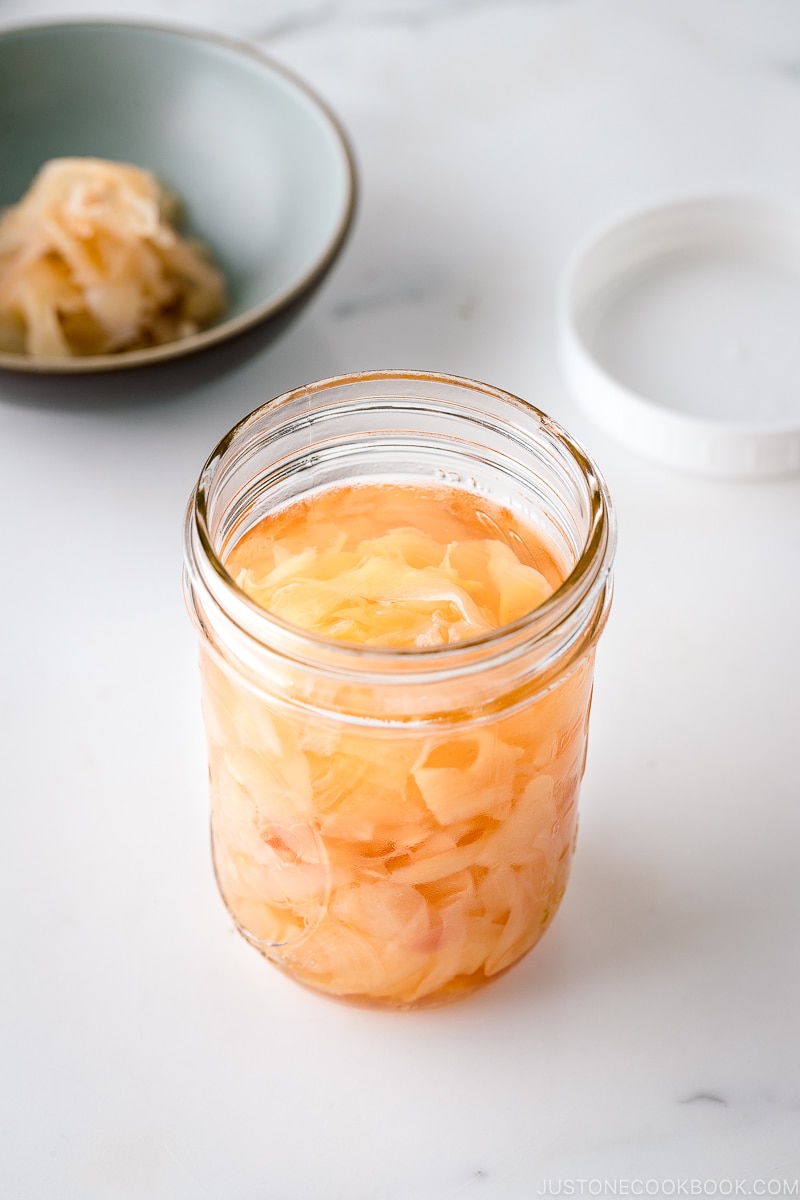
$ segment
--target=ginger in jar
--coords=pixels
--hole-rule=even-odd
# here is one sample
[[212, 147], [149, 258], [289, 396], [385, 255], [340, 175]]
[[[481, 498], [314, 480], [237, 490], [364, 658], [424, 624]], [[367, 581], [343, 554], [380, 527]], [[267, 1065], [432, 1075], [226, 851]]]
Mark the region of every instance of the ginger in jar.
[[[437, 1003], [478, 987], [506, 970], [532, 947], [549, 924], [564, 892], [575, 837], [577, 793], [583, 769], [593, 661], [592, 646], [538, 691], [516, 687], [486, 703], [472, 703], [469, 680], [454, 682], [451, 703], [425, 720], [399, 718], [377, 685], [368, 697], [369, 720], [352, 717], [344, 684], [337, 713], [307, 689], [305, 704], [246, 678], [208, 645], [203, 652], [204, 710], [209, 743], [214, 861], [220, 890], [239, 928], [250, 941], [299, 981], [334, 995], [398, 1008]], [[263, 609], [310, 634], [370, 650], [427, 651], [481, 639], [524, 618], [552, 595], [569, 570], [545, 540], [508, 511], [460, 488], [381, 482], [323, 489], [261, 518], [224, 554], [225, 569], [240, 588]]]

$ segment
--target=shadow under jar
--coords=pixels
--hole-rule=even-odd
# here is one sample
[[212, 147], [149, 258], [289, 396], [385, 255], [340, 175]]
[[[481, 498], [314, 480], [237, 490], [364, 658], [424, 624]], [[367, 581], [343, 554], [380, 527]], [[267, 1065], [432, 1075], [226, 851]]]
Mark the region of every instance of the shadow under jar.
[[[298, 389], [256, 410], [223, 439], [202, 470], [187, 513], [185, 583], [188, 606], [200, 634], [203, 707], [209, 750], [213, 856], [220, 892], [243, 937], [296, 980], [331, 995], [377, 1006], [409, 1008], [453, 1000], [498, 977], [533, 947], [551, 921], [565, 890], [575, 840], [577, 799], [584, 765], [596, 643], [609, 611], [615, 528], [607, 486], [581, 447], [545, 414], [515, 397], [471, 380], [426, 373], [385, 371], [335, 378]], [[361, 613], [362, 626], [400, 610], [417, 585], [407, 571], [429, 566], [435, 578], [422, 606], [435, 623], [456, 611], [457, 621], [406, 645], [301, 626], [287, 605], [316, 570], [315, 598], [346, 535], [337, 528], [354, 502], [369, 533], [355, 577], [379, 546], [383, 593]], [[471, 598], [494, 598], [495, 621], [457, 633]], [[313, 546], [300, 518], [325, 508], [327, 547]], [[536, 573], [547, 583], [534, 608], [517, 609]], [[272, 591], [251, 586], [260, 560]], [[425, 514], [442, 542], [438, 551], [428, 546]], [[471, 596], [454, 600], [447, 581], [463, 584]], [[263, 597], [281, 594], [284, 604], [269, 612]], [[467, 534], [452, 541], [454, 512]]]

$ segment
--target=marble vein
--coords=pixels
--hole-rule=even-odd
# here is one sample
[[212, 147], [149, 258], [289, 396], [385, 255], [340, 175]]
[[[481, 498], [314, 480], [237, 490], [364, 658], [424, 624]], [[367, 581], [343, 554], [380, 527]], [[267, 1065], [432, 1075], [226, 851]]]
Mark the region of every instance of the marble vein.
[[[380, 7], [373, 5], [355, 5], [344, 3], [322, 3], [301, 11], [286, 12], [267, 24], [251, 31], [251, 36], [258, 41], [266, 42], [275, 41], [301, 33], [316, 31], [325, 27], [423, 27], [462, 16], [478, 10], [496, 11], [498, 7], [529, 8], [531, 0], [420, 0], [416, 3], [390, 4]], [[569, 0], [532, 0], [536, 5], [564, 4]]]
[[431, 289], [420, 286], [410, 286], [406, 288], [395, 288], [386, 291], [360, 295], [356, 295], [349, 299], [343, 299], [331, 307], [331, 316], [335, 319], [346, 319], [364, 312], [396, 306], [418, 305], [429, 298]]

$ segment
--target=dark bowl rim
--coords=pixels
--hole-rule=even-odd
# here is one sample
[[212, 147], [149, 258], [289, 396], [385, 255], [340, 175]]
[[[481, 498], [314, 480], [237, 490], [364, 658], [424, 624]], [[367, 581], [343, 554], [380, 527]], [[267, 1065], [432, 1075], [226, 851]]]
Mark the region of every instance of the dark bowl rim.
[[256, 43], [204, 28], [172, 22], [144, 21], [122, 17], [97, 19], [83, 18], [35, 21], [17, 25], [0, 25], [0, 42], [9, 36], [80, 29], [125, 29], [177, 36], [220, 47], [251, 60], [266, 71], [280, 76], [305, 97], [325, 120], [344, 160], [346, 181], [342, 211], [336, 228], [323, 251], [300, 277], [265, 301], [238, 315], [183, 339], [148, 348], [103, 355], [35, 359], [26, 355], [0, 351], [0, 369], [35, 374], [79, 375], [149, 366], [184, 357], [229, 340], [277, 317], [312, 291], [328, 272], [341, 251], [354, 222], [358, 189], [358, 179], [354, 154], [347, 135], [339, 119], [330, 107], [305, 80], [264, 52]]

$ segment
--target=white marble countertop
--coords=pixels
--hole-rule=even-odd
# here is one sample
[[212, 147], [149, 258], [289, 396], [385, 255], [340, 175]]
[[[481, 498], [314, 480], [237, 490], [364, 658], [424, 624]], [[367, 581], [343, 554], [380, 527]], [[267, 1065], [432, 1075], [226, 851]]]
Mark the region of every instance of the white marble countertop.
[[[798, 782], [800, 631], [800, 479], [760, 484], [711, 483], [645, 464], [597, 431], [567, 397], [555, 353], [554, 294], [565, 256], [585, 231], [632, 205], [687, 191], [748, 187], [800, 201], [800, 6], [790, 0], [303, 0], [0, 0], [0, 22], [100, 13], [171, 19], [253, 39], [307, 80], [338, 112], [356, 147], [362, 192], [357, 224], [340, 262], [302, 318], [275, 344], [228, 374], [143, 403], [133, 374], [107, 405], [44, 403], [23, 378], [0, 378], [3, 777], [0, 1194], [8, 1200], [527, 1200], [541, 1194], [797, 1194], [800, 1171], [800, 786]], [[235, 934], [211, 878], [194, 638], [180, 595], [183, 506], [203, 459], [221, 434], [257, 403], [312, 378], [376, 367], [418, 367], [474, 376], [528, 397], [576, 432], [602, 464], [617, 502], [620, 534], [615, 608], [600, 650], [579, 848], [567, 897], [554, 927], [530, 957], [487, 991], [451, 1008], [399, 1015], [351, 1009], [308, 994], [273, 970]]]

